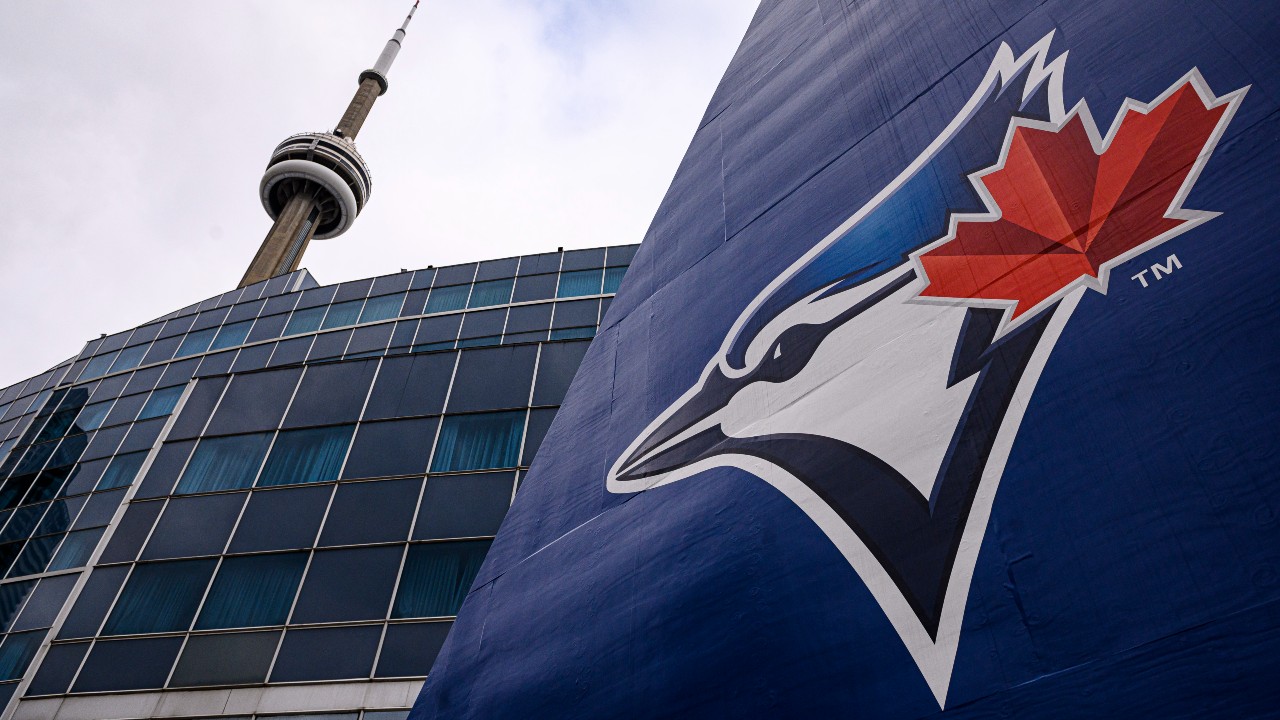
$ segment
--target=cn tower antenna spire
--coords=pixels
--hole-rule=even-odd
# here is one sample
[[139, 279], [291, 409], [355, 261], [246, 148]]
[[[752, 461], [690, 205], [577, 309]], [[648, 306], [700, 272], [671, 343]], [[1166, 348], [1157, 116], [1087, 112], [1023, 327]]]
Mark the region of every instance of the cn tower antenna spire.
[[377, 98], [386, 93], [389, 86], [387, 75], [400, 50], [410, 22], [418, 7], [416, 0], [404, 21], [387, 42], [373, 67], [360, 73], [357, 90], [333, 132], [300, 134], [288, 138], [275, 149], [260, 184], [260, 195], [264, 207], [274, 223], [238, 286], [243, 287], [296, 269], [311, 239], [330, 239], [345, 232], [364, 207], [372, 191], [369, 169], [355, 147], [354, 141]]

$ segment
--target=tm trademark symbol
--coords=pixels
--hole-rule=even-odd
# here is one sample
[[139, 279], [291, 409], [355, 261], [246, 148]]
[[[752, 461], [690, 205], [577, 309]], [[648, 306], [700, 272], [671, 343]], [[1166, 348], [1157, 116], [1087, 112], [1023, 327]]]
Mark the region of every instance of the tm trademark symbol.
[[1166, 276], [1171, 275], [1175, 269], [1182, 269], [1182, 264], [1175, 254], [1170, 254], [1164, 263], [1158, 263], [1151, 265], [1149, 269], [1141, 271], [1136, 275], [1132, 276], [1130, 280], [1138, 280], [1143, 288], [1150, 287], [1146, 277], [1147, 273], [1151, 272], [1155, 281], [1161, 280]]

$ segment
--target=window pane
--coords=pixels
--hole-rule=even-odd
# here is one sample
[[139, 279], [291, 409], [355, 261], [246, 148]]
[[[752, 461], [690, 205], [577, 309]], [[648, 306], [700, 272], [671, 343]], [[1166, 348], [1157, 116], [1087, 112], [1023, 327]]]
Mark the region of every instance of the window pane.
[[227, 434], [273, 430], [277, 427], [285, 411], [301, 373], [301, 369], [292, 368], [236, 375], [227, 389], [206, 431], [210, 434]]
[[476, 283], [469, 299], [468, 306], [473, 308], [504, 304], [510, 302], [514, 280], [510, 278]]
[[339, 426], [279, 432], [258, 484], [260, 487], [300, 483], [322, 482], [337, 479], [350, 442], [354, 425]]
[[377, 362], [365, 360], [312, 366], [307, 369], [291, 405], [284, 423], [284, 427], [293, 427], [353, 422], [358, 419], [377, 368]]
[[558, 405], [562, 402], [572, 380], [578, 369], [589, 346], [588, 342], [570, 342], [564, 343], [548, 344], [542, 348], [538, 364], [536, 387], [533, 396], [533, 405]]
[[72, 610], [59, 633], [58, 638], [90, 637], [96, 634], [109, 607], [114, 599], [128, 569], [127, 567], [110, 567], [93, 569], [84, 589], [80, 593]]
[[234, 493], [170, 499], [142, 555], [143, 559], [173, 558], [222, 553], [246, 497], [246, 493]]
[[505, 331], [509, 334], [546, 330], [551, 324], [551, 317], [552, 303], [544, 303], [542, 304], [514, 307], [510, 309]]
[[120, 502], [126, 491], [120, 489], [107, 492], [98, 492], [90, 496], [71, 529], [76, 530], [107, 524], [118, 510]]
[[316, 331], [320, 328], [321, 323], [328, 308], [324, 306], [295, 311], [291, 316], [284, 332], [285, 336]]
[[203, 330], [190, 333], [185, 337], [178, 349], [175, 357], [182, 357], [207, 351], [217, 332], [215, 328], [210, 328]]
[[454, 416], [445, 418], [440, 434], [431, 470], [435, 472], [474, 470], [493, 468], [514, 467], [517, 463], [525, 415], [524, 411]]
[[219, 569], [196, 625], [196, 629], [210, 629], [278, 625], [286, 621], [307, 561], [307, 553], [279, 554], [226, 558]]
[[166, 416], [172, 412], [183, 392], [185, 386], [179, 385], [155, 391], [150, 395], [138, 418], [140, 420]]
[[425, 310], [426, 313], [433, 313], [463, 309], [466, 305], [471, 285], [458, 285], [454, 286], [433, 288], [427, 302]]
[[459, 338], [466, 339], [496, 336], [501, 335], [505, 324], [506, 309], [471, 312], [465, 314]]
[[124, 487], [131, 485], [148, 454], [147, 450], [124, 455], [118, 455], [113, 458], [100, 479], [95, 489], [102, 490]]
[[22, 677], [44, 638], [46, 633], [43, 629], [34, 632], [18, 633], [9, 635], [0, 646], [0, 680], [10, 680], [17, 679]]
[[73, 532], [68, 534], [48, 567], [49, 572], [85, 566], [105, 531], [103, 527]]
[[554, 272], [550, 274], [520, 276], [517, 281], [512, 302], [523, 302], [555, 298], [557, 276]]
[[248, 336], [253, 321], [243, 321], [223, 326], [218, 332], [210, 347], [211, 350], [218, 350], [243, 344]]
[[164, 684], [182, 643], [182, 637], [167, 637], [99, 642], [94, 645], [73, 686], [73, 692], [96, 692], [153, 689], [158, 689]]
[[170, 682], [170, 687], [231, 684], [255, 684], [265, 681], [280, 636], [278, 632], [237, 633], [202, 636], [192, 636], [188, 641]]
[[441, 354], [406, 356], [384, 360], [364, 413], [365, 419], [379, 419], [441, 413], [455, 363], [455, 354]]
[[599, 294], [602, 288], [603, 270], [597, 269], [561, 273], [557, 294], [560, 298]]
[[379, 321], [397, 317], [405, 297], [403, 293], [371, 298], [367, 300], [359, 317], [359, 323], [365, 323]]
[[245, 552], [307, 548], [313, 545], [333, 489], [326, 487], [304, 487], [265, 491], [254, 491], [239, 523], [230, 548], [230, 552]]
[[414, 539], [438, 539], [485, 536], [495, 534], [510, 505], [515, 473], [506, 472], [428, 478], [422, 499], [418, 522], [414, 528]]
[[86, 405], [78, 417], [75, 424], [82, 431], [87, 431], [97, 429], [101, 424], [107, 415], [114, 400], [107, 401]]
[[321, 550], [315, 552], [291, 621], [297, 623], [367, 620], [383, 619], [386, 615], [403, 552], [403, 545], [369, 548]]
[[142, 360], [150, 344], [143, 344], [127, 348], [121, 351], [117, 357], [111, 368], [111, 372], [118, 372], [136, 367]]
[[474, 279], [476, 271], [476, 263], [454, 265], [438, 268], [436, 272], [435, 285], [440, 286], [454, 285], [462, 283], [469, 283]]
[[[389, 625], [379, 658], [376, 675], [380, 677], [421, 677], [428, 673], [452, 626], [452, 622], [433, 622], [429, 623], [396, 624]], [[379, 713], [365, 712], [366, 720], [382, 719]], [[388, 714], [385, 720], [391, 720], [392, 715]]]
[[134, 560], [151, 529], [164, 503], [160, 502], [136, 503], [130, 504], [122, 520], [112, 535], [111, 539], [99, 560], [100, 563], [107, 563]]
[[23, 610], [22, 614], [13, 624], [11, 631], [22, 631], [50, 627], [61, 609], [77, 579], [77, 575], [64, 575], [56, 577], [48, 577], [42, 580]]
[[588, 327], [557, 329], [551, 331], [550, 340], [564, 340], [585, 339], [594, 337], [597, 329], [593, 326]]
[[[287, 632], [270, 678], [271, 682], [309, 681], [366, 678], [370, 676], [381, 633], [381, 626], [333, 628], [293, 630]], [[338, 720], [346, 720], [345, 716], [337, 716]]]
[[232, 437], [208, 438], [202, 439], [179, 481], [176, 493], [192, 493], [245, 488], [251, 485], [271, 441], [271, 433], [257, 433], [253, 435], [237, 435]]
[[623, 267], [611, 267], [606, 269], [605, 274], [603, 292], [607, 294], [617, 292], [628, 267]]
[[599, 300], [592, 299], [568, 302], [556, 302], [552, 328], [562, 328], [594, 326], [598, 324]]
[[344, 484], [338, 486], [320, 541], [320, 545], [349, 545], [406, 540], [413, 517], [413, 508], [417, 502], [422, 480], [416, 479]]
[[27, 693], [28, 696], [59, 694], [65, 693], [69, 688], [72, 679], [80, 667], [81, 661], [89, 647], [89, 643], [78, 643], [74, 644], [52, 646], [41, 663], [34, 679]]
[[0, 585], [0, 632], [7, 632], [18, 611], [22, 606], [28, 595], [36, 585], [36, 580], [25, 581]]
[[343, 474], [343, 478], [359, 478], [419, 474], [425, 471], [430, 454], [438, 421], [434, 418], [361, 423], [355, 443]]
[[[195, 444], [194, 441], [166, 442], [161, 448], [135, 495], [136, 498], [149, 498], [169, 495]], [[72, 486], [80, 483], [77, 477], [68, 483], [68, 495]]]
[[447, 616], [456, 615], [477, 573], [492, 541], [484, 540], [414, 545], [410, 547], [394, 605], [393, 617], [398, 618]]
[[460, 412], [525, 407], [528, 403], [537, 353], [537, 346], [527, 345], [469, 350], [461, 354], [448, 404], [449, 412]]
[[358, 321], [364, 300], [354, 300], [348, 302], [338, 303], [330, 306], [322, 325], [322, 329], [328, 329], [352, 325]]
[[581, 250], [571, 250], [564, 253], [562, 270], [580, 270], [599, 267], [605, 265], [605, 247]]
[[173, 427], [168, 438], [170, 440], [193, 438], [200, 435], [214, 408], [218, 402], [227, 383], [227, 378], [211, 378], [198, 381]]
[[109, 635], [175, 631], [186, 630], [190, 625], [216, 563], [212, 558], [136, 565], [102, 632]]

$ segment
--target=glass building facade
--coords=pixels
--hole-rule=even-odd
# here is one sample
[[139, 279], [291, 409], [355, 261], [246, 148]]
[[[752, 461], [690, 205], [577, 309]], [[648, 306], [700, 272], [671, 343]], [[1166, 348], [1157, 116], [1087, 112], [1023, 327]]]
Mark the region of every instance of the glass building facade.
[[320, 286], [303, 270], [208, 299], [136, 328], [90, 342], [78, 356], [36, 377], [0, 391], [0, 698], [4, 718], [302, 718], [388, 720], [404, 717], [623, 275], [635, 245], [509, 258]]

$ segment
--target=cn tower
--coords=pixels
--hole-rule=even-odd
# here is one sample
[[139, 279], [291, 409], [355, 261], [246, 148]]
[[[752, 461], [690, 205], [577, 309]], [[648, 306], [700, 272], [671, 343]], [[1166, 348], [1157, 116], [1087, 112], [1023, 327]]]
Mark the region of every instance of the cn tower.
[[290, 136], [275, 148], [260, 183], [260, 197], [264, 208], [274, 222], [239, 284], [243, 287], [297, 269], [310, 240], [336, 238], [348, 229], [366, 204], [371, 193], [371, 179], [368, 167], [356, 148], [354, 141], [376, 101], [389, 87], [387, 75], [398, 53], [410, 22], [418, 5], [416, 1], [404, 21], [388, 41], [373, 67], [360, 73], [358, 89], [332, 132], [303, 133]]

